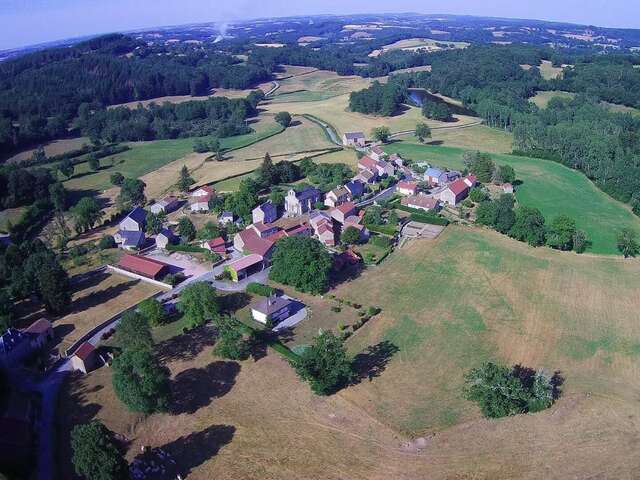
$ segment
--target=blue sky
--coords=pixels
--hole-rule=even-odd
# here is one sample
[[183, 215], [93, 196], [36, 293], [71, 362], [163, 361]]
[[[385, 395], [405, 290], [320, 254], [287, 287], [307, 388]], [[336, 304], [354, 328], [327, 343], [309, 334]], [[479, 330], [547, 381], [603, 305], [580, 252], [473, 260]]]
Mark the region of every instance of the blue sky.
[[448, 0], [446, 2], [427, 0], [308, 0], [167, 0], [0, 0], [0, 49], [4, 49], [79, 36], [157, 26], [210, 21], [230, 21], [269, 16], [281, 16], [320, 13], [370, 13], [394, 11], [401, 12], [443, 13], [542, 19], [616, 27], [640, 28], [640, 2], [636, 0], [501, 0], [480, 1], [476, 0]]

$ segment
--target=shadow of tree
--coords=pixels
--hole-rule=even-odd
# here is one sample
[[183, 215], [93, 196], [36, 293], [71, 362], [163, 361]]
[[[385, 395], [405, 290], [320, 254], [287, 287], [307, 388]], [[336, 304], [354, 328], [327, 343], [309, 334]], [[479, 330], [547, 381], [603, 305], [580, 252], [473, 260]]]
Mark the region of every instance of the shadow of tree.
[[173, 337], [158, 344], [155, 349], [158, 360], [164, 363], [176, 360], [190, 360], [194, 358], [206, 348], [215, 345], [216, 337], [216, 332], [214, 327], [205, 325], [205, 326], [198, 327], [180, 335]]
[[221, 303], [221, 307], [222, 313], [227, 314], [232, 314], [236, 311], [246, 306], [250, 303], [251, 299], [250, 295], [244, 292], [233, 292], [220, 297]]
[[140, 280], [135, 280], [124, 283], [107, 287], [106, 289], [95, 291], [85, 296], [79, 298], [72, 302], [70, 310], [70, 313], [78, 313], [107, 302], [119, 296], [127, 290], [138, 284]]
[[363, 352], [356, 355], [353, 361], [353, 367], [356, 375], [353, 384], [357, 384], [366, 379], [370, 381], [374, 378], [380, 376], [395, 353], [399, 352], [399, 348], [391, 342], [386, 340], [369, 347]]
[[215, 456], [223, 446], [228, 444], [232, 441], [235, 431], [235, 427], [230, 425], [213, 425], [199, 432], [189, 434], [165, 445], [148, 451], [135, 457], [131, 467], [132, 478], [150, 480], [172, 480], [179, 477], [186, 478], [191, 474], [192, 470]]
[[74, 292], [79, 292], [84, 290], [98, 285], [107, 278], [109, 277], [109, 273], [107, 271], [97, 272], [92, 272], [76, 275], [70, 278], [70, 282]]
[[200, 408], [208, 406], [214, 398], [221, 397], [230, 391], [240, 370], [240, 366], [237, 362], [225, 361], [215, 361], [203, 368], [196, 368], [188, 369], [176, 375], [171, 387], [173, 399], [171, 409], [172, 413], [177, 414], [186, 413], [193, 414]]

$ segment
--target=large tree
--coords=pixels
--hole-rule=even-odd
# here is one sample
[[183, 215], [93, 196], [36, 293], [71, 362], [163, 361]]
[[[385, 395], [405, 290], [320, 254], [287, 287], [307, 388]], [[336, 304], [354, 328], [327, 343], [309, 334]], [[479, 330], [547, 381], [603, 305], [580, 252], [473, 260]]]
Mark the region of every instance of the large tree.
[[547, 246], [561, 250], [571, 250], [573, 247], [573, 239], [576, 232], [576, 225], [574, 220], [566, 215], [559, 215], [554, 218], [549, 226], [547, 234]]
[[180, 171], [177, 186], [181, 192], [188, 192], [190, 186], [194, 184], [195, 182], [191, 176], [186, 165], [184, 165]]
[[292, 119], [291, 115], [289, 112], [283, 111], [276, 114], [275, 117], [276, 122], [277, 122], [285, 128], [289, 127], [291, 123]]
[[138, 309], [140, 313], [146, 320], [150, 326], [157, 326], [164, 322], [166, 316], [164, 308], [162, 304], [155, 298], [148, 298], [140, 303], [138, 306]]
[[102, 219], [103, 215], [99, 202], [94, 197], [83, 197], [77, 204], [70, 209], [73, 218], [75, 223], [75, 228], [78, 233], [86, 232], [95, 226], [95, 224]]
[[71, 433], [72, 463], [77, 474], [89, 480], [124, 480], [130, 478], [128, 466], [126, 461], [116, 443], [112, 433], [99, 420], [86, 424], [75, 425]]
[[132, 411], [147, 414], [166, 411], [169, 405], [170, 393], [169, 371], [156, 360], [151, 350], [147, 348], [124, 349], [114, 360], [112, 380], [117, 397]]
[[425, 139], [427, 139], [431, 138], [432, 134], [430, 127], [427, 124], [423, 123], [419, 123], [416, 125], [415, 134], [416, 138], [418, 139], [420, 143], [424, 143]]
[[29, 281], [48, 312], [56, 314], [63, 313], [71, 303], [71, 289], [68, 276], [66, 272], [52, 252], [48, 251], [44, 251], [30, 256], [24, 266], [26, 276], [31, 278]]
[[162, 229], [166, 220], [166, 214], [162, 211], [155, 213], [149, 211], [146, 215], [146, 224], [145, 229], [146, 233], [153, 235], [157, 235]]
[[371, 134], [372, 138], [383, 143], [387, 142], [389, 138], [391, 133], [389, 127], [385, 126], [381, 126], [372, 129]]
[[312, 344], [301, 353], [298, 359], [292, 362], [299, 376], [310, 383], [311, 388], [317, 395], [330, 395], [349, 383], [353, 379], [354, 373], [351, 358], [347, 355], [342, 339], [336, 336], [330, 331], [321, 331], [319, 335], [314, 338]]
[[144, 192], [146, 185], [142, 180], [130, 178], [125, 178], [121, 185], [121, 189], [116, 201], [119, 207], [124, 210], [130, 210], [136, 206], [142, 206], [146, 202], [146, 198]]
[[622, 253], [625, 258], [631, 257], [635, 257], [640, 251], [640, 245], [637, 240], [637, 233], [629, 228], [624, 228], [618, 233], [617, 238], [617, 246], [618, 250]]
[[147, 318], [141, 313], [134, 311], [128, 311], [122, 317], [116, 330], [115, 339], [117, 345], [123, 349], [139, 349], [144, 348], [149, 349], [153, 347], [153, 342]]
[[546, 232], [545, 227], [545, 218], [538, 209], [524, 206], [520, 206], [515, 209], [515, 221], [509, 232], [510, 236], [518, 240], [526, 242], [533, 246], [539, 246], [544, 244]]
[[270, 278], [278, 282], [293, 286], [300, 291], [317, 294], [326, 290], [329, 280], [329, 275], [332, 263], [330, 255], [319, 241], [313, 238], [296, 236], [282, 239], [278, 241], [272, 259], [272, 267], [270, 273]]
[[186, 323], [191, 327], [196, 327], [204, 324], [209, 321], [218, 319], [220, 312], [220, 305], [214, 288], [209, 284], [205, 282], [196, 282], [185, 287], [181, 294], [178, 306], [179, 310], [183, 313]]
[[196, 228], [192, 221], [186, 216], [180, 218], [178, 222], [178, 232], [183, 241], [189, 242], [195, 239], [197, 234]]
[[230, 317], [222, 317], [216, 322], [217, 332], [216, 344], [214, 350], [215, 354], [227, 359], [236, 360], [242, 360], [248, 357], [250, 350], [250, 339], [245, 337], [242, 330], [242, 325], [236, 318]]

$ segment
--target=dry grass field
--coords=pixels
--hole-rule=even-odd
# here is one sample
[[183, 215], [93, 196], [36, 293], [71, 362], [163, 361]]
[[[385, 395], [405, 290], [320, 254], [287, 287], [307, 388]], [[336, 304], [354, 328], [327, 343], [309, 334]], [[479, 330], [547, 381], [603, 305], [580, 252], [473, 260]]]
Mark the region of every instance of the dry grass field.
[[[88, 137], [75, 137], [77, 138], [72, 138], [56, 140], [49, 142], [44, 145], [44, 151], [47, 156], [53, 156], [58, 155], [81, 148], [85, 144], [90, 144], [90, 141]], [[36, 149], [29, 149], [14, 155], [6, 160], [7, 163], [17, 163], [30, 159]]]
[[569, 99], [574, 98], [575, 94], [565, 91], [555, 90], [553, 91], [538, 91], [537, 94], [529, 99], [532, 102], [540, 108], [546, 108], [548, 104], [551, 99], [557, 97], [565, 99]]
[[[271, 103], [302, 102], [315, 101], [322, 100], [345, 94], [368, 87], [370, 83], [369, 79], [362, 78], [358, 76], [339, 76], [334, 72], [323, 70], [310, 70], [298, 72], [291, 70], [291, 67], [286, 67], [285, 72], [291, 72], [287, 77], [279, 81], [280, 87], [272, 98]], [[281, 74], [284, 78], [286, 74]]]
[[[275, 113], [284, 110], [294, 114], [311, 114], [329, 123], [335, 127], [340, 135], [347, 131], [359, 130], [368, 135], [374, 127], [386, 125], [394, 132], [403, 131], [414, 129], [417, 122], [424, 122], [432, 127], [450, 124], [427, 119], [423, 117], [419, 108], [415, 107], [406, 107], [405, 111], [393, 117], [384, 117], [369, 115], [348, 111], [349, 95], [341, 95], [318, 101], [279, 103], [270, 103], [263, 106], [268, 112]], [[479, 121], [474, 117], [455, 115], [458, 120], [454, 125], [463, 125]]]
[[[129, 461], [139, 454], [141, 446], [162, 447], [176, 459], [184, 478], [197, 479], [440, 479], [633, 478], [640, 465], [637, 454], [638, 409], [637, 360], [640, 350], [640, 329], [634, 319], [640, 305], [635, 293], [640, 272], [637, 262], [582, 256], [532, 248], [488, 231], [450, 227], [437, 239], [411, 242], [378, 267], [331, 293], [363, 303], [380, 305], [384, 311], [356, 333], [347, 343], [354, 354], [385, 340], [400, 348], [380, 375], [327, 398], [313, 396], [283, 359], [271, 351], [264, 357], [235, 363], [211, 356], [212, 332], [205, 330], [167, 339], [158, 345], [158, 355], [172, 372], [173, 412], [145, 417], [129, 413], [115, 398], [108, 368], [68, 380], [59, 402], [59, 457], [62, 478], [70, 478], [68, 435], [73, 424], [97, 418], [127, 440]], [[560, 371], [566, 380], [560, 400], [548, 411], [498, 420], [486, 420], [459, 394], [464, 371], [488, 358]], [[608, 280], [619, 279], [615, 286]]]
[[[513, 138], [511, 133], [501, 130], [488, 127], [484, 125], [478, 125], [465, 128], [441, 129], [433, 129], [431, 139], [427, 142], [436, 145], [457, 147], [470, 150], [479, 150], [491, 153], [511, 153]], [[413, 141], [418, 141], [413, 137], [401, 137]]]
[[[376, 49], [368, 55], [371, 57], [376, 57], [387, 51], [396, 50], [414, 51], [424, 49], [431, 52], [439, 51], [445, 49], [455, 49], [466, 48], [471, 44], [464, 42], [455, 42], [443, 40], [437, 40], [422, 38], [412, 38], [400, 40], [388, 45], [383, 46], [381, 49]], [[442, 44], [447, 45], [448, 46], [443, 49]]]

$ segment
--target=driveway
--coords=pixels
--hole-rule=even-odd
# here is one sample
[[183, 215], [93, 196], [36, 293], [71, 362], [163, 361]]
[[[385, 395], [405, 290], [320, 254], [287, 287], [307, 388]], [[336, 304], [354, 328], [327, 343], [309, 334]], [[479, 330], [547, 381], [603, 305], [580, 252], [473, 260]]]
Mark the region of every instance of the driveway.
[[209, 271], [209, 269], [193, 259], [188, 253], [179, 252], [175, 252], [168, 254], [157, 249], [146, 254], [147, 257], [166, 263], [174, 267], [176, 271], [171, 273], [175, 273], [179, 271], [189, 278], [199, 277]]

